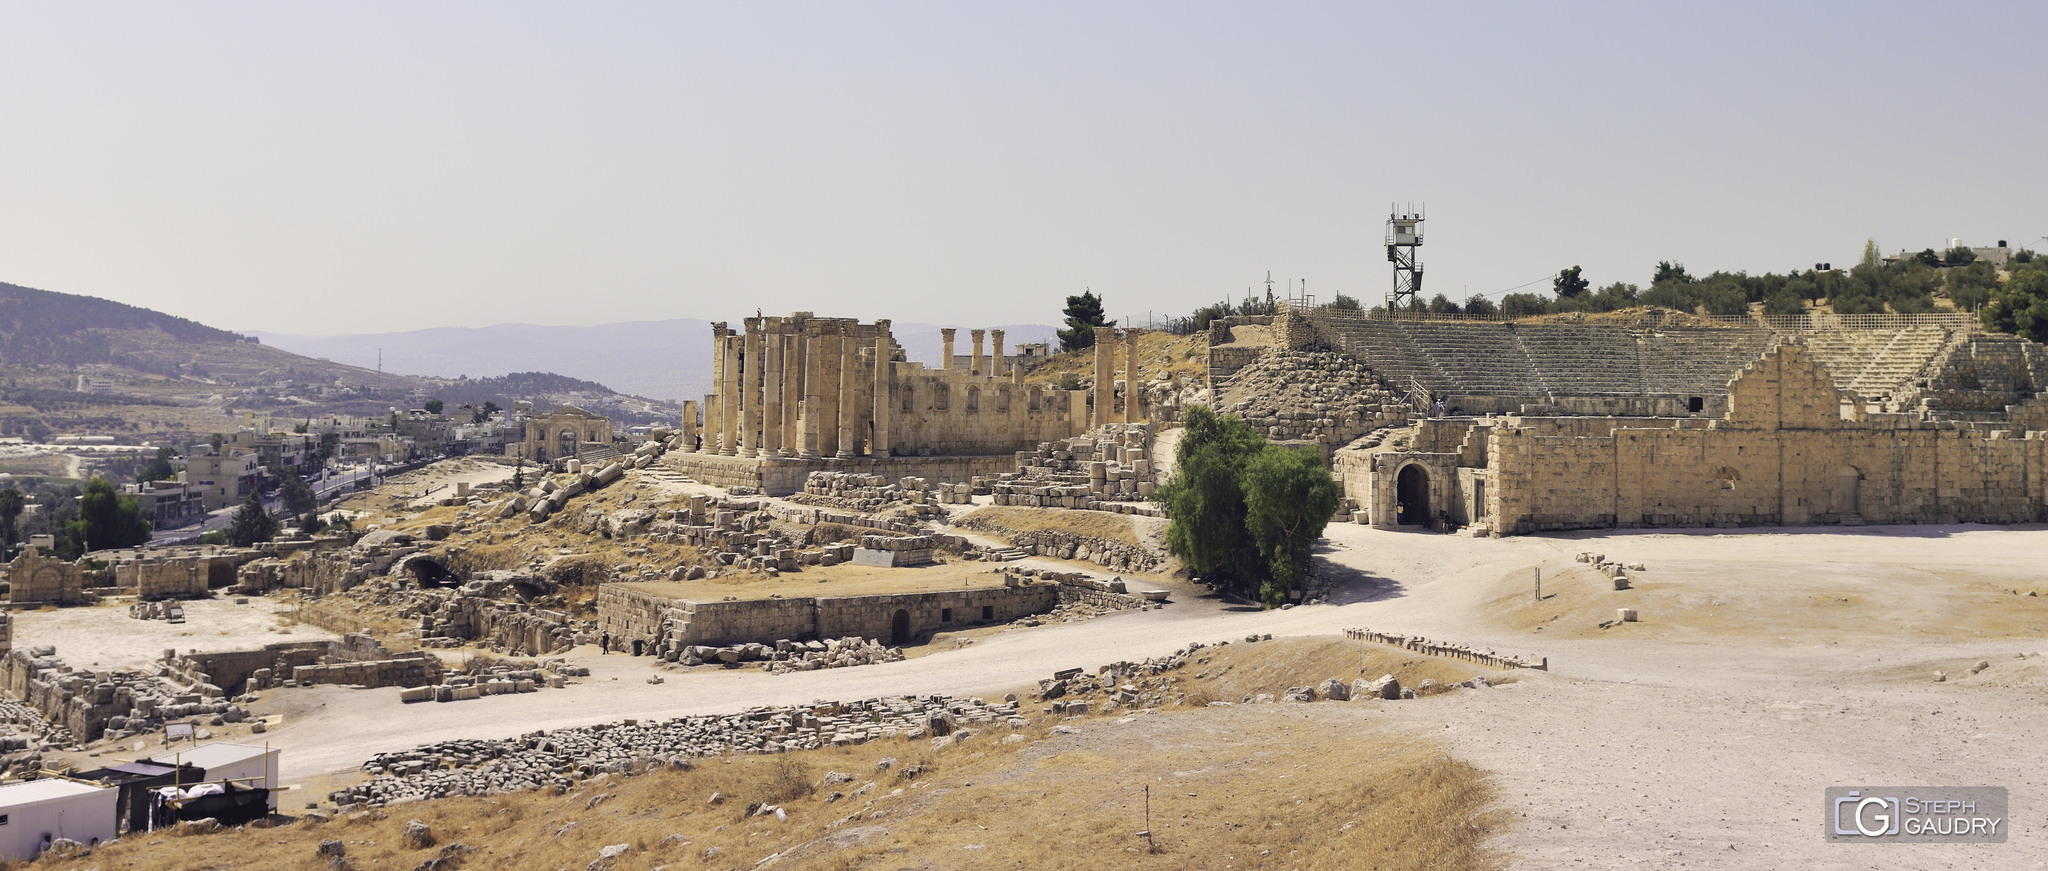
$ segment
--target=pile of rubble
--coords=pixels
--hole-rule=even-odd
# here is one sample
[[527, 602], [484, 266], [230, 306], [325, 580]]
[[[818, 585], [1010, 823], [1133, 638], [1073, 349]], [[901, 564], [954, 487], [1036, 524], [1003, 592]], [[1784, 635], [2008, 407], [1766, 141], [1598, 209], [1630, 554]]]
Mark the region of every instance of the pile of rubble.
[[1038, 450], [1017, 452], [1018, 469], [986, 484], [995, 505], [1067, 508], [1104, 508], [1094, 503], [1136, 503], [1149, 498], [1157, 487], [1149, 450], [1153, 431], [1148, 424], [1102, 426], [1090, 435], [1040, 444]]
[[171, 673], [167, 665], [160, 665], [158, 676], [123, 670], [97, 672], [70, 667], [57, 657], [54, 646], [15, 649], [0, 661], [0, 682], [20, 690], [24, 705], [80, 742], [158, 732], [166, 721], [201, 719], [215, 725], [244, 721], [247, 712], [226, 698], [219, 687], [204, 683], [187, 690], [164, 680]]
[[401, 701], [407, 703], [431, 701], [446, 702], [477, 699], [489, 695], [534, 692], [541, 688], [563, 688], [568, 677], [587, 677], [590, 671], [586, 667], [569, 665], [561, 658], [547, 658], [537, 665], [503, 664], [480, 659], [465, 669], [445, 676], [442, 683], [401, 690]]
[[1224, 392], [1230, 401], [1221, 411], [1239, 416], [1274, 440], [1340, 446], [1380, 428], [1404, 423], [1408, 418], [1408, 406], [1363, 364], [1335, 351], [1275, 350], [1263, 354], [1232, 377]]
[[1067, 717], [1096, 711], [1108, 713], [1121, 708], [1154, 708], [1186, 702], [1186, 694], [1174, 687], [1178, 681], [1165, 676], [1184, 668], [1193, 654], [1209, 645], [1196, 642], [1171, 654], [1138, 662], [1125, 661], [1101, 666], [1092, 677], [1079, 668], [1062, 670], [1039, 682], [1036, 700], [1050, 703], [1043, 711]]
[[68, 729], [50, 723], [33, 707], [0, 695], [0, 779], [8, 780], [33, 779], [42, 768], [44, 753], [58, 750], [75, 743]]
[[515, 739], [450, 741], [372, 757], [361, 766], [371, 780], [328, 794], [337, 805], [385, 805], [399, 800], [468, 795], [491, 795], [547, 788], [566, 790], [579, 778], [602, 773], [627, 775], [667, 767], [688, 768], [692, 760], [736, 753], [769, 753], [860, 744], [880, 739], [940, 736], [958, 740], [980, 728], [1022, 729], [1029, 723], [1017, 715], [1016, 702], [995, 703], [938, 696], [907, 696], [853, 702], [753, 708], [738, 714], [640, 722], [636, 720], [527, 734]]
[[788, 497], [790, 501], [802, 504], [868, 512], [878, 511], [890, 505], [909, 501], [907, 479], [902, 484], [891, 484], [885, 476], [865, 473], [816, 471], [807, 476], [803, 490]]
[[128, 615], [132, 618], [146, 620], [166, 620], [172, 622], [181, 622], [185, 619], [183, 603], [175, 600], [140, 601], [130, 606]]
[[1631, 589], [1630, 572], [1642, 572], [1647, 570], [1642, 563], [1625, 564], [1608, 560], [1605, 555], [1588, 552], [1582, 552], [1575, 555], [1575, 561], [1586, 564], [1605, 575], [1611, 580], [1615, 591]]
[[540, 655], [564, 651], [590, 638], [596, 628], [593, 621], [573, 619], [566, 611], [540, 607], [532, 601], [559, 602], [554, 582], [537, 575], [508, 571], [491, 571], [480, 574], [456, 589], [422, 589], [415, 592], [402, 616], [418, 616], [420, 644], [427, 647], [451, 647], [473, 642], [514, 655]]
[[1004, 550], [1022, 551], [1022, 555], [1033, 555], [1061, 559], [1091, 561], [1110, 570], [1132, 573], [1146, 573], [1157, 569], [1164, 561], [1164, 556], [1139, 545], [1054, 530], [1016, 530], [982, 517], [968, 517], [957, 523], [962, 528], [992, 533], [1002, 536], [1010, 542], [1012, 548], [993, 551], [988, 558], [1006, 561], [1014, 555]]
[[694, 645], [684, 647], [677, 661], [684, 666], [713, 665], [736, 668], [745, 663], [760, 663], [763, 670], [777, 674], [901, 661], [904, 657], [900, 648], [889, 647], [857, 636], [843, 638], [805, 641], [779, 640], [772, 644], [750, 643], [719, 647]]

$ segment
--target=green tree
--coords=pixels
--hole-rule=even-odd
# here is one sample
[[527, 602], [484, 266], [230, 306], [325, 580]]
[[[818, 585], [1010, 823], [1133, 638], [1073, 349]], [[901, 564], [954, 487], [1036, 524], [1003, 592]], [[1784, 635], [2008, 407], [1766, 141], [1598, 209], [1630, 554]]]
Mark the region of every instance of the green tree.
[[246, 501], [237, 509], [226, 532], [227, 543], [239, 547], [245, 547], [272, 540], [277, 534], [279, 527], [278, 521], [266, 512], [258, 495], [252, 492]]
[[1536, 293], [1511, 293], [1504, 296], [1501, 302], [1501, 310], [1507, 317], [1514, 318], [1526, 317], [1544, 314], [1549, 311], [1549, 303]]
[[1670, 261], [1660, 261], [1653, 274], [1652, 286], [1673, 282], [1683, 284], [1691, 283], [1693, 279], [1687, 272], [1683, 264]]
[[499, 406], [493, 401], [486, 401], [483, 405], [474, 412], [472, 416], [472, 422], [476, 424], [480, 424], [486, 421], [494, 414], [500, 410]]
[[425, 411], [433, 415], [439, 415], [445, 407], [445, 403], [440, 398], [434, 398], [426, 401], [422, 406]]
[[515, 461], [515, 472], [511, 479], [511, 487], [516, 491], [525, 489], [524, 462], [523, 456]]
[[1980, 311], [1980, 320], [1987, 329], [2020, 335], [2038, 342], [2048, 342], [2048, 270], [2028, 268], [2016, 271], [2004, 285], [1991, 291], [1990, 300]]
[[1092, 347], [1095, 342], [1095, 327], [1114, 327], [1116, 322], [1104, 320], [1104, 309], [1102, 299], [1086, 289], [1082, 295], [1067, 297], [1063, 312], [1067, 328], [1057, 331], [1062, 351], [1074, 351]]
[[1363, 310], [1358, 299], [1339, 291], [1327, 306], [1328, 308], [1355, 311]]
[[143, 465], [137, 474], [137, 480], [145, 482], [169, 480], [174, 478], [176, 474], [171, 462], [178, 454], [172, 447], [164, 446], [157, 449], [154, 457]]
[[1491, 316], [1498, 313], [1498, 309], [1494, 303], [1481, 294], [1472, 294], [1465, 302], [1463, 307], [1466, 314]]
[[1978, 259], [1973, 250], [1966, 246], [1959, 245], [1950, 248], [1943, 254], [1942, 259], [1944, 264], [1951, 267], [1968, 266]]
[[1285, 448], [1268, 444], [1248, 459], [1241, 476], [1246, 510], [1245, 523], [1265, 565], [1259, 595], [1269, 607], [1279, 607], [1298, 586], [1309, 567], [1314, 541], [1318, 540], [1340, 503], [1337, 485], [1317, 450], [1310, 448]]
[[1457, 314], [1461, 312], [1460, 306], [1442, 294], [1436, 294], [1428, 304], [1427, 310], [1434, 314]]
[[1247, 459], [1264, 445], [1264, 439], [1239, 417], [1221, 417], [1202, 405], [1189, 405], [1183, 413], [1183, 433], [1176, 448], [1176, 467], [1173, 476], [1153, 497], [1167, 508], [1170, 520], [1166, 535], [1168, 551], [1183, 561], [1196, 575], [1224, 588], [1246, 593], [1256, 592], [1261, 573], [1257, 551], [1245, 524], [1246, 511], [1240, 473]]
[[280, 466], [271, 470], [271, 475], [279, 480], [278, 494], [282, 505], [291, 515], [308, 515], [318, 507], [318, 498], [311, 488], [295, 470], [287, 466]]
[[26, 495], [11, 483], [4, 490], [0, 490], [0, 556], [18, 540], [17, 527], [18, 519], [25, 510], [27, 503]]
[[316, 450], [316, 458], [323, 463], [334, 458], [337, 454], [340, 440], [339, 433], [321, 433], [318, 439]]
[[223, 434], [216, 432], [209, 437], [209, 443], [212, 449], [217, 452], [224, 446], [226, 440]]
[[1567, 269], [1561, 270], [1553, 280], [1553, 290], [1559, 299], [1569, 299], [1577, 296], [1590, 288], [1590, 282], [1581, 276], [1581, 266], [1575, 265]]
[[1927, 248], [1913, 256], [1913, 260], [1928, 267], [1940, 267], [1943, 263], [1942, 255], [1938, 253], [1931, 248]]
[[1796, 315], [1804, 313], [1805, 309], [1804, 299], [1797, 291], [1790, 287], [1786, 287], [1775, 292], [1764, 300], [1764, 311], [1769, 314], [1778, 315]]
[[1880, 249], [1874, 238], [1867, 238], [1860, 260], [1858, 265], [1874, 268], [1882, 266], [1882, 257]]
[[121, 495], [105, 478], [95, 477], [86, 485], [79, 502], [78, 517], [66, 525], [69, 535], [80, 551], [132, 547], [146, 543], [150, 537], [150, 525], [141, 513], [138, 501], [134, 497]]

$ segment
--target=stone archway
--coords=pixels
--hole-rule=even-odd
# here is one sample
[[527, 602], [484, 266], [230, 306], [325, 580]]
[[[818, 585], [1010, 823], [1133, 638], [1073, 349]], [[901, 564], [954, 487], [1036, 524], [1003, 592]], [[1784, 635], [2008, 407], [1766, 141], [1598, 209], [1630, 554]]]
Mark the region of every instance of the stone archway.
[[891, 646], [901, 646], [909, 643], [911, 638], [910, 623], [910, 616], [907, 610], [899, 609], [893, 615], [891, 623]]
[[565, 460], [579, 456], [579, 438], [578, 433], [572, 429], [565, 429], [560, 432], [558, 439], [558, 459]]
[[1427, 525], [1431, 516], [1430, 493], [1430, 483], [1428, 471], [1420, 464], [1412, 463], [1400, 468], [1396, 478], [1396, 496], [1398, 508], [1395, 521], [1399, 525]]

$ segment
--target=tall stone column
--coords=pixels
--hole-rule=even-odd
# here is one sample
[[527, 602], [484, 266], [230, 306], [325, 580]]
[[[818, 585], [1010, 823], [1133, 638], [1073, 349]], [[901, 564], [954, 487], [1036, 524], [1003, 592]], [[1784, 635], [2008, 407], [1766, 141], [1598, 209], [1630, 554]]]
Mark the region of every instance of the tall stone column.
[[822, 390], [825, 337], [816, 331], [805, 337], [803, 401], [801, 425], [802, 433], [801, 456], [808, 459], [814, 459], [820, 456], [819, 416], [823, 401]]
[[725, 358], [725, 340], [728, 333], [727, 325], [723, 322], [713, 323], [712, 357], [713, 371], [713, 392], [707, 395], [704, 407], [704, 430], [701, 451], [707, 453], [716, 453], [720, 447], [719, 441], [722, 434], [722, 392], [724, 388]]
[[992, 328], [989, 332], [992, 342], [992, 351], [989, 374], [999, 376], [1003, 375], [1007, 371], [1004, 361], [1005, 330]]
[[764, 377], [763, 386], [761, 440], [758, 450], [761, 456], [777, 456], [782, 446], [782, 415], [781, 411], [784, 373], [783, 368], [783, 345], [778, 321], [772, 330], [764, 327], [762, 344]]
[[1143, 392], [1138, 375], [1139, 363], [1139, 343], [1136, 330], [1131, 330], [1127, 332], [1126, 347], [1126, 376], [1125, 423], [1140, 423], [1143, 419], [1140, 406]]
[[781, 457], [788, 457], [800, 452], [802, 439], [799, 413], [802, 407], [804, 374], [801, 336], [785, 334], [777, 338], [782, 350], [782, 362], [781, 405], [779, 425], [781, 429], [778, 452]]
[[1114, 367], [1115, 331], [1113, 327], [1097, 326], [1095, 330], [1095, 381], [1093, 413], [1090, 417], [1090, 427], [1098, 427], [1112, 422], [1115, 400], [1113, 372]]
[[842, 325], [829, 324], [824, 328], [821, 338], [818, 426], [818, 453], [822, 458], [836, 455], [838, 444], [838, 415], [841, 393], [841, 347], [845, 339]]
[[950, 370], [954, 368], [954, 348], [956, 328], [942, 328], [942, 351], [940, 363], [940, 368], [944, 370]]
[[856, 355], [858, 343], [849, 335], [841, 338], [839, 352], [839, 401], [837, 405], [837, 431], [835, 456], [840, 459], [851, 459], [859, 453], [859, 395], [861, 391], [861, 376]]
[[982, 329], [971, 329], [971, 335], [972, 343], [971, 374], [978, 376], [988, 373], [984, 358], [984, 339], [986, 331]]
[[720, 454], [730, 456], [738, 453], [739, 412], [741, 385], [739, 366], [740, 337], [730, 335], [724, 338], [724, 367], [720, 390], [721, 433]]
[[761, 417], [763, 367], [762, 338], [758, 319], [746, 319], [747, 329], [742, 339], [741, 360], [741, 411], [739, 456], [749, 458], [758, 456], [758, 442]]
[[[873, 390], [873, 436], [869, 451], [873, 457], [882, 458], [890, 455], [889, 421], [893, 409], [891, 405], [891, 387], [893, 383], [893, 363], [891, 359], [891, 340], [885, 333], [876, 338], [874, 349], [875, 364]], [[877, 324], [886, 330], [886, 324]]]

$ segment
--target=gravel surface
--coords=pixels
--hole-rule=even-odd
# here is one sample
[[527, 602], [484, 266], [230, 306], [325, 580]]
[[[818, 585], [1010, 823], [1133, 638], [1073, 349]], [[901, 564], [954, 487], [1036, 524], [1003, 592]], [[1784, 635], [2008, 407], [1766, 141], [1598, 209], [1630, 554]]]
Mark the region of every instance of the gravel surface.
[[[1502, 805], [1518, 822], [1497, 842], [1522, 867], [2048, 868], [2048, 825], [2042, 817], [2042, 704], [2048, 701], [2048, 672], [2034, 658], [2047, 648], [2025, 620], [1931, 637], [1926, 627], [1900, 631], [1920, 597], [1886, 615], [1887, 590], [2032, 577], [2048, 537], [2043, 528], [1932, 527], [1765, 531], [1742, 534], [1606, 533], [1490, 540], [1332, 525], [1324, 556], [1345, 578], [1335, 604], [1257, 613], [1179, 594], [1167, 609], [990, 635], [963, 649], [883, 665], [776, 676], [752, 670], [669, 673], [661, 685], [647, 684], [651, 661], [578, 650], [572, 661], [592, 667], [593, 676], [566, 689], [442, 704], [400, 705], [396, 690], [294, 689], [293, 714], [267, 736], [283, 753], [287, 781], [351, 769], [374, 753], [458, 738], [505, 738], [529, 731], [620, 719], [734, 712], [750, 706], [927, 692], [967, 696], [1018, 688], [1056, 670], [1162, 655], [1191, 641], [1212, 642], [1251, 634], [1324, 635], [1352, 627], [1416, 634], [1550, 660], [1550, 672], [1524, 672], [1521, 682], [1377, 709], [1493, 773]], [[1691, 585], [1702, 607], [1722, 607], [1722, 599], [1815, 583], [1817, 598], [1851, 577], [1866, 585], [1867, 630], [1807, 633], [1795, 608], [1776, 618], [1751, 613], [1726, 635], [1660, 626], [1655, 609], [1619, 633], [1536, 632], [1516, 624], [1495, 605], [1521, 570], [1543, 565], [1547, 578], [1570, 576], [1574, 553], [1591, 550], [1647, 566], [1639, 585]], [[1821, 840], [1822, 790], [1829, 785], [2006, 785], [2017, 823], [2003, 846], [1831, 845]], [[28, 624], [17, 624], [16, 644], [37, 643]], [[1979, 658], [1993, 665], [1975, 676], [1966, 667]]]

